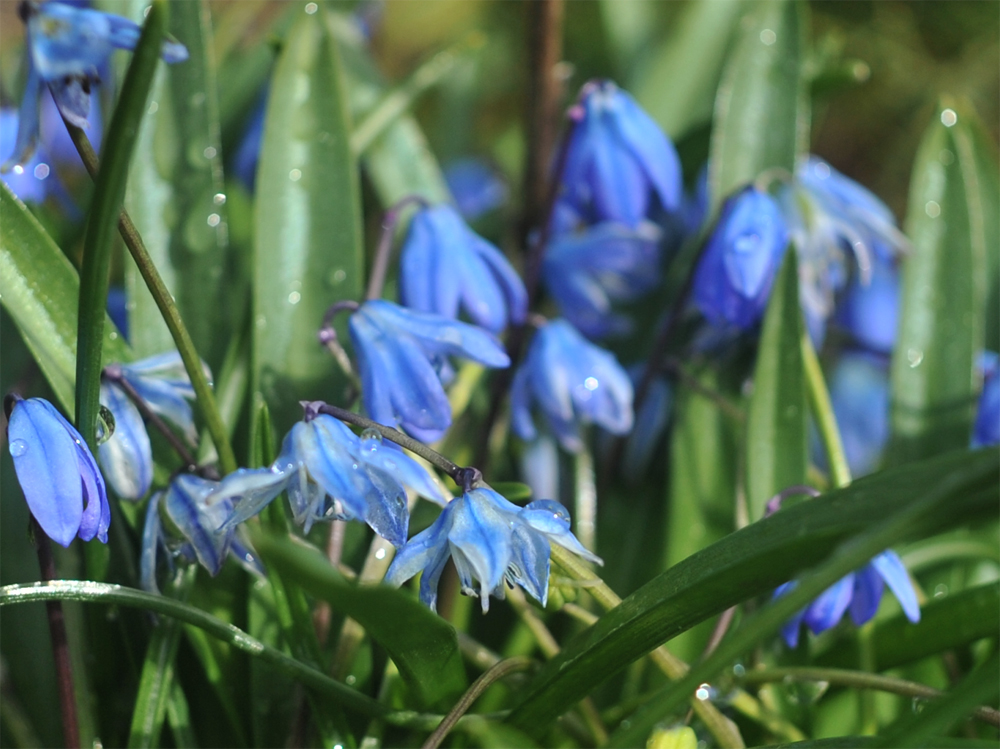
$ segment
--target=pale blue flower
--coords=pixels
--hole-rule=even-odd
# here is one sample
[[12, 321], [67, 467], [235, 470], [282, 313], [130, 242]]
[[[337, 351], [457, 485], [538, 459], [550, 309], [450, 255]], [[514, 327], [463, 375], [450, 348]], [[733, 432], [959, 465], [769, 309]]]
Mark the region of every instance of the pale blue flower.
[[973, 433], [972, 447], [981, 447], [1000, 443], [1000, 359], [995, 352], [987, 351], [981, 354], [979, 367], [983, 375], [983, 385], [978, 404]]
[[[872, 472], [878, 465], [889, 436], [889, 378], [887, 362], [876, 355], [848, 350], [840, 356], [829, 375], [829, 390], [832, 405], [843, 444], [846, 459], [853, 475], [857, 477]], [[817, 446], [815, 452], [821, 465], [825, 465], [825, 456]]]
[[594, 423], [615, 434], [626, 434], [633, 426], [633, 388], [630, 379], [612, 354], [589, 342], [565, 320], [558, 319], [548, 323], [537, 331], [524, 361], [514, 378], [511, 391], [512, 429], [522, 440], [534, 440], [537, 433], [531, 414], [531, 406], [534, 401], [545, 416], [550, 427], [565, 449], [576, 453], [584, 448], [579, 428], [585, 423]]
[[385, 577], [387, 584], [398, 586], [421, 572], [420, 600], [436, 611], [438, 581], [450, 556], [454, 561], [463, 593], [480, 598], [483, 613], [488, 612], [490, 595], [500, 599], [505, 597], [504, 583], [520, 586], [544, 605], [547, 600], [551, 543], [556, 543], [590, 561], [601, 564], [601, 560], [582, 546], [570, 530], [568, 513], [562, 505], [551, 500], [534, 501], [524, 508], [519, 508], [491, 489], [479, 488], [467, 492], [447, 505], [433, 525], [410, 540], [397, 554]]
[[509, 358], [498, 340], [488, 332], [472, 325], [433, 314], [413, 311], [383, 300], [365, 302], [350, 318], [349, 328], [362, 380], [362, 399], [369, 417], [383, 425], [401, 428], [421, 441], [430, 442], [440, 439], [451, 424], [451, 409], [441, 381], [440, 373], [451, 355], [469, 359], [491, 367], [503, 368], [509, 366]]
[[891, 353], [896, 341], [899, 314], [900, 294], [899, 272], [891, 261], [884, 259], [877, 252], [867, 283], [857, 275], [852, 279], [839, 304], [834, 319], [852, 335], [858, 343], [873, 351], [887, 355]]
[[8, 396], [9, 413], [7, 430], [8, 448], [13, 459], [15, 471], [31, 512], [46, 535], [67, 548], [76, 536], [87, 542], [95, 537], [106, 544], [110, 518], [110, 511], [103, 477], [85, 441], [77, 430], [46, 400], [39, 398], [24, 399]]
[[403, 303], [414, 310], [437, 314], [450, 319], [458, 319], [460, 308], [476, 324], [494, 333], [499, 333], [511, 323], [518, 324], [524, 321], [527, 311], [527, 293], [521, 279], [500, 250], [471, 230], [453, 206], [442, 204], [420, 209], [411, 220], [400, 258], [400, 290]]

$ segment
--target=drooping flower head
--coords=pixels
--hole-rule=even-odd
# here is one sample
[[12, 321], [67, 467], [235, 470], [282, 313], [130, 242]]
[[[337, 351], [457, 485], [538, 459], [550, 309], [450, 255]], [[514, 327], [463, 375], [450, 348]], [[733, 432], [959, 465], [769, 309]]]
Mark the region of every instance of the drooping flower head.
[[32, 514], [46, 534], [56, 542], [67, 547], [76, 536], [87, 542], [95, 537], [106, 544], [110, 522], [110, 511], [103, 477], [87, 444], [78, 431], [46, 400], [39, 398], [24, 399], [8, 396], [9, 418], [7, 429], [8, 447], [13, 460], [15, 471]]
[[564, 233], [554, 236], [545, 253], [542, 272], [546, 288], [556, 301], [564, 317], [588, 337], [599, 338], [609, 335], [627, 333], [631, 328], [631, 320], [612, 311], [612, 303], [631, 301], [654, 288], [660, 278], [660, 248], [661, 230], [650, 222], [642, 222], [636, 228], [614, 223], [601, 223], [583, 230]]
[[[137, 24], [123, 17], [86, 8], [79, 8], [53, 0], [43, 3], [26, 0], [20, 4], [20, 11], [27, 28], [28, 75], [21, 106], [18, 136], [14, 155], [4, 168], [25, 162], [30, 156], [37, 140], [39, 127], [39, 104], [43, 84], [47, 84], [60, 111], [69, 122], [78, 127], [87, 128], [91, 88], [100, 82], [100, 70], [115, 48], [133, 50], [139, 39], [141, 30]], [[163, 43], [161, 53], [168, 64], [187, 60], [188, 53], [184, 45], [168, 40]]]
[[474, 323], [494, 333], [499, 333], [510, 323], [520, 324], [527, 314], [527, 294], [522, 281], [500, 250], [471, 230], [452, 205], [441, 204], [419, 210], [413, 217], [402, 249], [400, 273], [401, 299], [406, 306], [421, 312], [434, 313], [450, 319], [458, 319], [460, 307]]
[[835, 313], [835, 321], [848, 331], [858, 343], [870, 350], [882, 354], [890, 354], [895, 344], [898, 325], [900, 290], [899, 285], [899, 274], [894, 264], [876, 254], [867, 284], [858, 274], [852, 279]]
[[470, 222], [502, 205], [507, 199], [508, 189], [507, 185], [494, 169], [485, 160], [477, 158], [463, 158], [452, 162], [444, 168], [444, 177], [461, 215]]
[[[853, 475], [857, 477], [872, 472], [878, 465], [889, 434], [889, 380], [887, 362], [877, 355], [847, 350], [840, 356], [829, 377], [829, 389], [831, 402], [843, 444], [846, 459]], [[821, 466], [825, 460], [821, 450], [816, 450]]]
[[636, 227], [649, 215], [653, 194], [664, 209], [671, 211], [678, 209], [682, 189], [680, 163], [674, 146], [659, 127], [631, 96], [609, 81], [592, 81], [584, 86], [579, 102], [569, 113], [576, 122], [570, 137], [562, 179], [564, 197], [590, 222], [613, 221]]
[[983, 385], [977, 408], [973, 432], [972, 447], [982, 447], [1000, 443], [1000, 358], [995, 352], [987, 351], [981, 354], [979, 366], [983, 376]]
[[451, 423], [451, 409], [439, 375], [451, 356], [467, 358], [490, 367], [502, 368], [510, 365], [509, 357], [495, 337], [480, 328], [434, 314], [417, 312], [383, 300], [373, 300], [364, 303], [350, 318], [349, 329], [358, 363], [363, 388], [362, 399], [369, 417], [385, 426], [400, 427], [421, 441], [432, 442], [442, 437]]
[[[805, 609], [794, 616], [782, 629], [782, 634], [788, 646], [793, 648], [798, 645], [801, 623], [805, 623], [814, 634], [818, 634], [837, 625], [846, 611], [850, 610], [851, 618], [857, 627], [871, 620], [877, 612], [886, 584], [896, 597], [909, 621], [916, 623], [920, 620], [920, 610], [915, 591], [903, 563], [895, 552], [888, 550], [877, 556], [861, 569], [846, 576], [829, 588]], [[796, 583], [789, 582], [776, 589], [774, 596], [778, 597], [794, 589]]]
[[537, 433], [531, 413], [532, 402], [536, 403], [564, 448], [577, 453], [584, 448], [580, 432], [582, 423], [594, 423], [615, 434], [625, 434], [632, 428], [633, 418], [632, 404], [633, 390], [629, 377], [612, 354], [589, 342], [565, 320], [558, 319], [548, 323], [537, 331], [524, 361], [514, 378], [511, 391], [512, 429], [523, 440], [533, 440]]
[[695, 303], [704, 316], [714, 325], [721, 327], [734, 326], [742, 331], [754, 326], [762, 316], [788, 241], [785, 223], [777, 203], [769, 194], [751, 185], [727, 200], [695, 271], [693, 293]]
[[556, 543], [590, 561], [601, 564], [601, 560], [582, 546], [570, 530], [568, 513], [562, 505], [552, 500], [540, 500], [519, 508], [491, 489], [479, 488], [467, 492], [447, 505], [433, 525], [410, 540], [397, 554], [385, 577], [387, 583], [397, 586], [421, 572], [420, 600], [436, 611], [438, 581], [450, 556], [454, 561], [464, 594], [480, 597], [483, 612], [488, 612], [490, 595], [501, 600], [505, 597], [504, 584], [519, 585], [544, 605], [547, 599], [551, 543]]

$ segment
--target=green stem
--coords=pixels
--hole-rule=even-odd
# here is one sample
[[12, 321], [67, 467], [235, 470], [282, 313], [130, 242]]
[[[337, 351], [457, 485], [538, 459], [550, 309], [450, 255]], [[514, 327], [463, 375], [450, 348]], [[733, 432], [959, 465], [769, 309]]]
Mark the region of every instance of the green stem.
[[805, 371], [809, 400], [825, 450], [830, 468], [831, 481], [834, 487], [839, 488], [848, 486], [852, 480], [843, 445], [824, 378], [817, 355], [810, 338], [807, 333], [802, 336], [801, 345], [803, 363]]
[[[833, 668], [801, 667], [777, 667], [750, 671], [740, 678], [741, 683], [749, 685], [787, 681], [801, 681], [824, 682], [834, 685], [886, 692], [914, 698], [931, 699], [943, 696], [943, 692], [920, 683], [867, 672]], [[1000, 726], [1000, 712], [990, 707], [978, 707], [972, 715], [995, 726]]]
[[[215, 446], [223, 473], [227, 474], [236, 470], [238, 466], [224, 422], [217, 406], [212, 388], [204, 372], [200, 358], [180, 314], [174, 299], [155, 266], [138, 231], [127, 212], [122, 208], [117, 225], [126, 245], [160, 311], [180, 354], [196, 395], [197, 401], [210, 436]], [[100, 162], [86, 134], [80, 129], [69, 126], [70, 135], [90, 175], [96, 179], [100, 166]]]
[[160, 44], [166, 25], [166, 5], [162, 2], [155, 2], [146, 20], [142, 33], [126, 75], [118, 105], [115, 110], [106, 136], [107, 152], [105, 169], [98, 175], [84, 238], [80, 277], [75, 388], [76, 425], [91, 449], [96, 450], [96, 430], [100, 407], [99, 394], [103, 342], [114, 226], [124, 200], [128, 168], [160, 54]]

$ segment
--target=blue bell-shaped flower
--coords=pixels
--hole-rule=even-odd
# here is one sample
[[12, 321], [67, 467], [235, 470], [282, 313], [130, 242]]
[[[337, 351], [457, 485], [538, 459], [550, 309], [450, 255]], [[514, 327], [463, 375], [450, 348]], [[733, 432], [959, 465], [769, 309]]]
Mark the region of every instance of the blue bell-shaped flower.
[[773, 282], [788, 242], [786, 226], [777, 203], [770, 195], [750, 185], [726, 201], [717, 224], [709, 239], [696, 269], [693, 284], [693, 298], [699, 310], [714, 325], [721, 327], [733, 326], [741, 330], [751, 329], [760, 319], [766, 307]]
[[[850, 610], [851, 618], [855, 625], [860, 626], [871, 620], [877, 612], [886, 584], [896, 597], [909, 621], [915, 623], [920, 620], [920, 611], [915, 590], [902, 561], [895, 552], [888, 550], [877, 556], [863, 568], [846, 576], [829, 588], [807, 607], [786, 623], [782, 629], [782, 635], [789, 647], [795, 648], [799, 642], [800, 625], [804, 622], [814, 634], [818, 634], [837, 625], [846, 611]], [[790, 582], [779, 587], [774, 594], [776, 598], [793, 589], [796, 583]]]
[[674, 146], [659, 127], [631, 96], [609, 81], [593, 81], [585, 85], [579, 102], [569, 113], [577, 122], [570, 135], [562, 178], [565, 198], [590, 222], [613, 221], [636, 227], [649, 215], [651, 194], [655, 194], [664, 210], [673, 211], [679, 207], [682, 187], [680, 162]]
[[[28, 75], [21, 106], [18, 135], [14, 155], [3, 167], [4, 171], [15, 164], [21, 164], [30, 157], [39, 136], [39, 104], [43, 84], [47, 84], [61, 112], [72, 125], [87, 129], [91, 87], [100, 82], [99, 70], [110, 57], [115, 48], [133, 50], [140, 37], [141, 27], [124, 17], [86, 8], [80, 8], [52, 0], [42, 3], [26, 0], [20, 6], [23, 20], [27, 27]], [[162, 44], [161, 55], [169, 63], [185, 61], [188, 56], [187, 48], [175, 41], [167, 40]]]
[[615, 434], [626, 434], [633, 426], [633, 388], [630, 379], [612, 354], [589, 342], [566, 321], [559, 319], [548, 323], [536, 332], [524, 362], [515, 376], [511, 391], [512, 429], [523, 440], [533, 440], [537, 434], [531, 413], [532, 401], [536, 402], [563, 447], [573, 453], [585, 448], [579, 432], [584, 422], [594, 423]]
[[374, 420], [386, 426], [400, 427], [421, 441], [430, 442], [440, 439], [451, 424], [451, 409], [439, 375], [449, 356], [468, 358], [489, 367], [502, 368], [509, 366], [509, 357], [495, 337], [480, 328], [441, 316], [407, 309], [383, 300], [373, 300], [365, 303], [350, 317], [349, 328], [358, 362], [363, 389], [362, 398], [367, 413]]
[[519, 585], [544, 605], [547, 599], [551, 543], [556, 543], [590, 561], [601, 564], [601, 560], [583, 547], [570, 531], [568, 514], [562, 505], [551, 500], [540, 500], [519, 508], [491, 489], [479, 488], [468, 492], [448, 504], [433, 525], [410, 540], [397, 554], [385, 577], [387, 584], [398, 586], [422, 571], [419, 599], [435, 611], [438, 583], [449, 557], [453, 558], [464, 594], [480, 597], [483, 613], [488, 611], [490, 594], [499, 599], [505, 598], [504, 583]]
[[192, 546], [199, 562], [214, 576], [219, 572], [232, 543], [234, 529], [222, 527], [234, 508], [230, 498], [214, 494], [219, 483], [188, 474], [180, 474], [171, 483], [164, 495], [162, 500], [168, 516]]
[[632, 301], [655, 287], [660, 279], [660, 229], [650, 222], [642, 222], [634, 229], [622, 224], [601, 223], [581, 231], [554, 236], [545, 253], [542, 272], [546, 288], [556, 301], [563, 316], [588, 337], [594, 338], [627, 333], [631, 328], [631, 320], [612, 311], [612, 303]]
[[973, 432], [972, 447], [979, 447], [1000, 444], [1000, 358], [995, 352], [987, 351], [981, 354], [979, 366], [983, 376], [983, 385], [977, 408]]
[[510, 323], [518, 324], [524, 321], [527, 311], [527, 294], [522, 281], [500, 250], [471, 230], [452, 206], [441, 204], [419, 210], [413, 217], [402, 248], [400, 272], [401, 299], [406, 306], [421, 312], [434, 313], [450, 319], [458, 319], [460, 307], [474, 323], [494, 333], [499, 333]]
[[892, 262], [876, 253], [868, 282], [855, 275], [842, 299], [835, 314], [835, 320], [852, 335], [859, 344], [874, 352], [887, 355], [891, 353], [895, 344], [898, 324], [900, 292], [898, 271]]
[[15, 471], [31, 513], [46, 534], [64, 547], [68, 547], [75, 536], [87, 542], [95, 537], [106, 544], [110, 518], [110, 511], [103, 477], [85, 441], [77, 430], [46, 400], [39, 398], [24, 399], [8, 396], [11, 400], [7, 427], [8, 447], [14, 463]]
[[[857, 477], [872, 472], [878, 465], [889, 436], [889, 378], [887, 362], [879, 356], [855, 351], [846, 351], [840, 357], [829, 375], [829, 389], [831, 402], [841, 436], [846, 459], [853, 475]], [[825, 466], [825, 456], [816, 446], [817, 463]]]

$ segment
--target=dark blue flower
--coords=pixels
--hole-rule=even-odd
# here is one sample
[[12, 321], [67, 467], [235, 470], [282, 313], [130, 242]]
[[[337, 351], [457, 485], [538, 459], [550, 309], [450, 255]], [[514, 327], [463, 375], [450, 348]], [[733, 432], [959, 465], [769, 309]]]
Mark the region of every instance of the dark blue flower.
[[32, 514], [46, 534], [59, 544], [68, 547], [75, 536], [87, 542], [95, 537], [106, 544], [110, 518], [110, 511], [103, 477], [85, 441], [76, 429], [47, 401], [41, 398], [21, 399], [15, 397], [7, 426], [8, 447], [14, 463], [15, 471]]
[[834, 319], [849, 332], [858, 343], [873, 351], [883, 354], [890, 354], [895, 344], [898, 324], [899, 302], [899, 274], [894, 264], [876, 254], [869, 278], [866, 282], [857, 275], [853, 278], [837, 309]]
[[763, 315], [773, 282], [788, 242], [786, 226], [777, 202], [768, 194], [750, 185], [726, 201], [717, 224], [709, 239], [695, 272], [693, 290], [694, 301], [701, 312], [714, 325], [722, 327], [731, 326], [744, 330], [753, 327]]
[[[877, 612], [886, 584], [897, 598], [907, 618], [916, 624], [920, 619], [920, 611], [914, 587], [902, 562], [895, 552], [888, 550], [877, 556], [863, 568], [846, 576], [832, 586], [783, 626], [782, 634], [789, 647], [796, 647], [799, 640], [800, 625], [804, 622], [815, 635], [836, 626], [848, 608], [855, 626], [860, 626], [871, 620]], [[776, 598], [795, 588], [795, 582], [783, 584], [775, 593]]]
[[432, 609], [436, 609], [438, 581], [450, 556], [454, 562], [464, 594], [480, 597], [483, 612], [488, 611], [490, 594], [499, 599], [505, 598], [504, 583], [519, 585], [544, 605], [547, 600], [551, 543], [556, 543], [584, 558], [599, 564], [601, 560], [583, 547], [570, 531], [568, 514], [562, 505], [551, 500], [534, 501], [524, 508], [519, 508], [491, 489], [479, 488], [468, 492], [448, 504], [433, 525], [410, 540], [397, 554], [385, 577], [387, 583], [398, 586], [422, 571], [419, 599]]
[[650, 222], [642, 222], [634, 229], [622, 224], [608, 223], [597, 224], [580, 232], [565, 233], [554, 237], [548, 247], [543, 260], [543, 277], [548, 291], [557, 302], [564, 317], [588, 337], [597, 338], [613, 334], [627, 333], [632, 327], [629, 319], [612, 311], [612, 303], [631, 301], [655, 287], [660, 279], [660, 229]]
[[[40, 3], [28, 0], [21, 5], [23, 17], [27, 27], [28, 75], [21, 106], [17, 142], [14, 155], [4, 166], [5, 170], [30, 158], [38, 137], [39, 123], [39, 106], [43, 84], [47, 84], [63, 116], [76, 127], [87, 128], [91, 87], [100, 82], [99, 70], [107, 61], [115, 48], [133, 50], [141, 34], [140, 27], [125, 17], [53, 1]], [[187, 60], [188, 52], [182, 44], [168, 40], [162, 45], [162, 57], [169, 63]]]
[[459, 211], [466, 220], [472, 221], [497, 208], [506, 201], [508, 192], [507, 185], [498, 174], [485, 160], [476, 158], [464, 158], [452, 162], [445, 167], [444, 176]]
[[615, 221], [635, 227], [649, 215], [651, 193], [655, 193], [661, 206], [669, 212], [679, 208], [682, 185], [680, 162], [673, 144], [647, 113], [625, 92], [609, 81], [588, 83], [583, 89], [580, 102], [570, 112], [577, 121], [571, 133], [562, 178], [564, 197], [590, 222]]
[[[874, 355], [850, 351], [843, 353], [835, 365], [829, 377], [829, 389], [831, 401], [843, 444], [846, 459], [853, 475], [860, 476], [872, 472], [878, 465], [885, 445], [889, 436], [889, 380], [886, 362]], [[821, 450], [816, 449], [819, 464], [824, 465], [825, 459]]]
[[297, 423], [284, 439], [281, 453], [269, 469], [242, 469], [224, 478], [211, 495], [239, 500], [222, 528], [229, 529], [257, 514], [282, 491], [287, 490], [294, 517], [307, 533], [315, 521], [351, 518], [364, 521], [385, 539], [397, 546], [405, 543], [408, 524], [406, 488], [443, 505], [449, 498], [423, 467], [390, 443], [384, 443], [377, 433], [365, 434], [360, 439], [343, 423], [329, 415], [315, 414], [310, 404], [306, 404], [310, 420]]
[[980, 357], [980, 369], [983, 374], [983, 385], [978, 404], [973, 433], [972, 447], [981, 447], [1000, 443], [1000, 360], [995, 352], [985, 351]]
[[515, 376], [511, 391], [512, 427], [519, 438], [532, 441], [537, 434], [531, 414], [533, 400], [545, 415], [549, 425], [565, 449], [578, 453], [584, 446], [580, 434], [581, 424], [592, 422], [615, 434], [625, 434], [632, 428], [633, 418], [632, 406], [633, 388], [630, 379], [612, 354], [589, 342], [566, 321], [559, 319], [548, 323], [536, 332], [524, 362]]
[[414, 310], [437, 314], [450, 319], [457, 319], [460, 306], [474, 323], [494, 333], [499, 333], [510, 323], [522, 323], [527, 313], [527, 294], [522, 281], [505, 257], [497, 248], [472, 231], [452, 206], [442, 204], [419, 210], [412, 219], [402, 250], [400, 272], [400, 290], [403, 303]]
[[214, 493], [219, 483], [188, 474], [180, 474], [171, 482], [162, 499], [163, 505], [172, 522], [192, 546], [199, 562], [214, 576], [219, 572], [232, 544], [234, 529], [222, 527], [234, 508], [231, 498]]
[[450, 355], [474, 360], [489, 367], [505, 368], [511, 363], [501, 344], [489, 333], [477, 327], [437, 315], [409, 310], [381, 299], [365, 302], [350, 318], [349, 328], [362, 380], [362, 398], [368, 416], [385, 426], [400, 427], [422, 441], [431, 442], [441, 438], [451, 423], [451, 408], [438, 375]]

